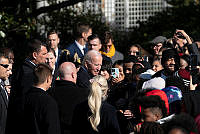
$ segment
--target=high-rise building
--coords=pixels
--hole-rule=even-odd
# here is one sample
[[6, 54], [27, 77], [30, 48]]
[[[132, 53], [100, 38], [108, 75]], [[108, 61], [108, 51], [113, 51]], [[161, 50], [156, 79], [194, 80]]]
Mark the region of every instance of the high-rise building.
[[[110, 24], [111, 27], [117, 28], [121, 30], [127, 30], [131, 28], [131, 27], [135, 27], [139, 26], [138, 21], [145, 21], [147, 20], [149, 16], [151, 16], [156, 15], [154, 14], [163, 10], [167, 7], [167, 4], [165, 0], [100, 0], [87, 0], [89, 1], [85, 1], [84, 4], [87, 3], [87, 8], [83, 8], [84, 11], [89, 9], [90, 10], [95, 13], [98, 11], [103, 13], [103, 16], [105, 16], [105, 21]], [[102, 6], [96, 6], [98, 5], [98, 4]]]
[[[122, 31], [126, 30], [130, 30], [132, 27], [136, 27], [139, 26], [138, 21], [145, 21], [151, 16], [156, 15], [154, 14], [163, 10], [168, 6], [166, 2], [166, 0], [87, 0], [83, 2], [79, 2], [78, 4], [68, 7], [78, 12], [79, 13], [86, 13], [90, 11], [91, 13], [98, 14], [102, 13], [103, 17], [105, 17], [101, 20], [104, 21], [108, 24], [113, 28], [116, 28]], [[57, 2], [61, 2], [65, 0], [57, 0]]]

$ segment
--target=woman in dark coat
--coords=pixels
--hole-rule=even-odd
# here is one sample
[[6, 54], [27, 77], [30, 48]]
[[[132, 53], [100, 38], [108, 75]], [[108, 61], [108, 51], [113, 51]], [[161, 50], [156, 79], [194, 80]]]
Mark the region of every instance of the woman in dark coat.
[[108, 86], [107, 81], [104, 77], [99, 75], [93, 78], [92, 81], [91, 87], [90, 94], [87, 101], [85, 101], [77, 105], [74, 111], [74, 113], [72, 123], [72, 133], [74, 134], [78, 134], [82, 133], [87, 134], [121, 134], [117, 119], [116, 112], [115, 108], [106, 102]]

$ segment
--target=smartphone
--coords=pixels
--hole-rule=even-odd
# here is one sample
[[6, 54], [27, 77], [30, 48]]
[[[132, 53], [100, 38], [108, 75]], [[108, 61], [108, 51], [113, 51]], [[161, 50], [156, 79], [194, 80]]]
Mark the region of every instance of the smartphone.
[[114, 78], [118, 78], [119, 76], [119, 69], [117, 68], [112, 68], [111, 71], [111, 76]]
[[185, 38], [181, 32], [177, 32], [179, 33], [176, 33], [177, 37], [181, 39], [185, 39]]
[[148, 62], [149, 58], [148, 60], [148, 56], [145, 56], [143, 57], [144, 61]]
[[198, 60], [199, 62], [198, 57], [200, 55], [196, 55], [192, 54], [190, 56], [190, 65], [191, 69], [190, 67], [190, 73], [192, 76], [192, 84], [196, 84], [200, 82], [199, 81], [198, 79], [199, 79], [198, 75], [199, 73], [199, 69], [197, 68], [199, 65], [199, 64]]
[[190, 57], [190, 64], [192, 68], [198, 66], [199, 66], [198, 63], [198, 55], [191, 54]]
[[136, 56], [140, 56], [140, 52], [136, 52]]

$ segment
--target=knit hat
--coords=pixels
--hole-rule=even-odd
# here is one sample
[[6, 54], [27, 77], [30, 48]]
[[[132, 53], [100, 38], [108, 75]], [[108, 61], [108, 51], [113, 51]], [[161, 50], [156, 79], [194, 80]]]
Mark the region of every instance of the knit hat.
[[149, 80], [143, 83], [142, 90], [151, 89], [160, 89], [160, 90], [164, 88], [165, 88], [165, 80], [163, 78], [159, 77], [155, 77], [155, 78]]
[[151, 69], [149, 69], [145, 72], [140, 74], [139, 78], [140, 76], [140, 78], [148, 80], [152, 78], [152, 76], [157, 72], [155, 72]]
[[150, 41], [151, 44], [156, 45], [159, 43], [163, 43], [162, 44], [167, 41], [167, 38], [163, 36], [159, 36], [155, 37], [152, 41]]
[[167, 87], [161, 90], [164, 91], [166, 93], [168, 100], [169, 104], [175, 101], [180, 100], [181, 100], [182, 96], [181, 90], [178, 88], [174, 86], [171, 86]]
[[155, 95], [161, 96], [160, 97], [165, 103], [165, 105], [167, 109], [167, 113], [169, 113], [169, 105], [167, 96], [165, 92], [161, 90], [154, 90], [146, 92], [146, 96]]
[[168, 50], [164, 50], [162, 54], [162, 56], [161, 63], [164, 68], [165, 62], [166, 61], [170, 58], [174, 58], [175, 60], [176, 65], [174, 66], [177, 68], [179, 68], [180, 62], [180, 58], [177, 51], [174, 49], [166, 49]]

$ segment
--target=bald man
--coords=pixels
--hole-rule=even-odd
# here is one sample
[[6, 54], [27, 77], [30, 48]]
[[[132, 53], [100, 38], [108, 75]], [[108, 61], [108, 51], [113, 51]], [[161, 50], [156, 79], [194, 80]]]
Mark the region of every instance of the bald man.
[[84, 57], [83, 61], [83, 65], [82, 66], [79, 70], [77, 74], [77, 84], [79, 87], [88, 88], [90, 87], [90, 79], [91, 79], [95, 76], [99, 74], [101, 68], [102, 62], [102, 56], [98, 51], [94, 50], [90, 50]]
[[65, 62], [61, 64], [58, 71], [60, 79], [59, 81], [56, 81], [55, 86], [52, 90], [52, 95], [55, 99], [57, 102], [59, 109], [60, 118], [61, 124], [61, 130], [63, 134], [70, 134], [71, 123], [74, 107], [79, 103], [87, 98], [89, 90], [88, 89], [80, 88], [76, 85], [77, 72], [76, 68], [74, 64], [70, 62]]

